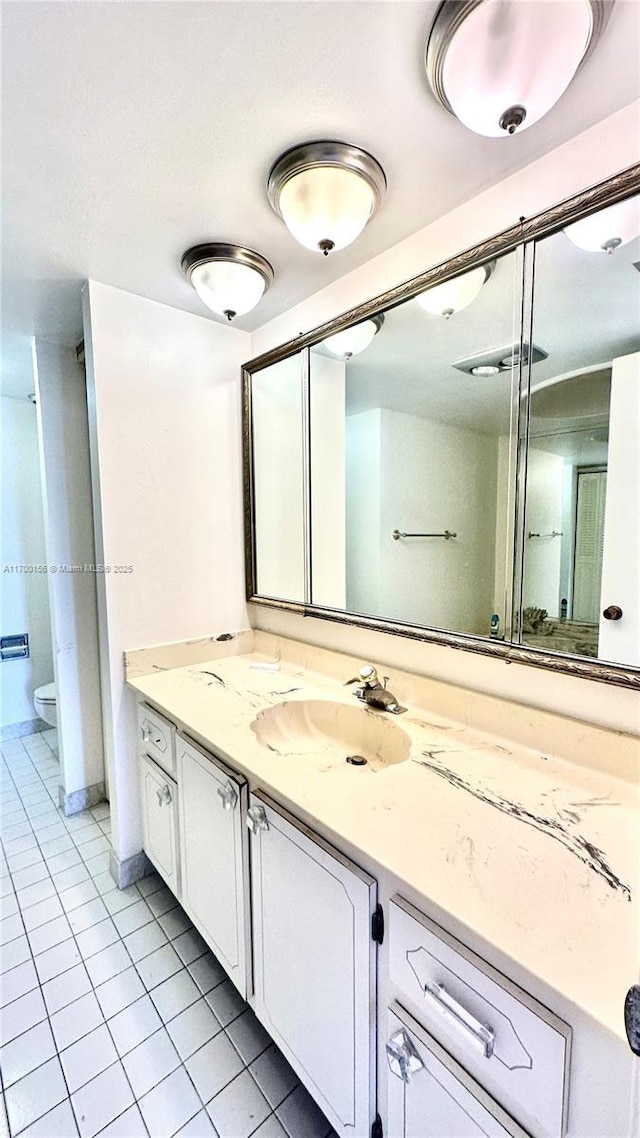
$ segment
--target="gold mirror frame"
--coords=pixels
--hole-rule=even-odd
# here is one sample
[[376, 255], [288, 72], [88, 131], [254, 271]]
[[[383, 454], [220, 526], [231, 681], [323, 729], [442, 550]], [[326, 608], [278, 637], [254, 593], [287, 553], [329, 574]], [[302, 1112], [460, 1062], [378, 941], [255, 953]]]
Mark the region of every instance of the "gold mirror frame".
[[[253, 485], [251, 383], [252, 374], [312, 346], [334, 334], [410, 299], [429, 288], [558, 231], [575, 221], [640, 192], [640, 163], [530, 218], [521, 218], [519, 223], [398, 286], [363, 303], [282, 345], [250, 360], [242, 368], [243, 398], [243, 459], [246, 596], [248, 602], [292, 612], [301, 615], [360, 627], [502, 659], [507, 663], [520, 663], [640, 691], [640, 668], [578, 657], [442, 629], [418, 626], [316, 605], [262, 596], [256, 593], [255, 507]], [[518, 551], [514, 557], [514, 597], [519, 586]], [[524, 319], [521, 325], [521, 348], [524, 335]], [[516, 520], [520, 512], [516, 504]]]

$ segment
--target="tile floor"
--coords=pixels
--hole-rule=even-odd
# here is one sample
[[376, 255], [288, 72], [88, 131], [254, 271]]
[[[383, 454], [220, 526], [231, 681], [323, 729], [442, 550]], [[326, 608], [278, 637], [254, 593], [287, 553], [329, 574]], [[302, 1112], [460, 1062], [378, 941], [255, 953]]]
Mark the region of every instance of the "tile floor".
[[172, 1138], [250, 1138], [328, 1138], [332, 1129], [160, 878], [154, 875], [123, 891], [117, 891], [108, 871], [110, 822], [108, 803], [66, 819], [57, 808], [59, 772], [55, 730], [0, 744], [0, 804], [3, 852], [0, 861], [1, 1052], [3, 1115], [0, 1119], [0, 1134], [30, 1138]]

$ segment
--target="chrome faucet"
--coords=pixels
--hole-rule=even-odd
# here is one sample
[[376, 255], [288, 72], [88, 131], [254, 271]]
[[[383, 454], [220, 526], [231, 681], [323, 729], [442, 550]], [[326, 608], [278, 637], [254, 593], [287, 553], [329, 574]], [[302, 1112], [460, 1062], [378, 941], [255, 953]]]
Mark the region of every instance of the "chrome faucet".
[[389, 677], [383, 677], [384, 684], [381, 684], [376, 670], [372, 665], [366, 664], [361, 667], [358, 676], [346, 682], [346, 686], [356, 683], [362, 685], [355, 689], [353, 694], [361, 701], [368, 705], [393, 714], [400, 714], [406, 711], [406, 707], [401, 706], [395, 696], [385, 688]]

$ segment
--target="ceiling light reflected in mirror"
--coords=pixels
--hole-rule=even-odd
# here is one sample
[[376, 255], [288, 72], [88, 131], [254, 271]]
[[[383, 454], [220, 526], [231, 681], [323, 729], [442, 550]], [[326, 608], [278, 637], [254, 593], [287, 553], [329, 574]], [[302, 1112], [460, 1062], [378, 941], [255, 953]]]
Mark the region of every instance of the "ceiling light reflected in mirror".
[[427, 290], [416, 297], [417, 304], [425, 311], [431, 315], [441, 317], [447, 320], [456, 313], [464, 309], [476, 299], [485, 283], [489, 278], [495, 266], [495, 261], [486, 265], [480, 266], [468, 272]]
[[381, 314], [348, 328], [323, 341], [322, 346], [328, 350], [331, 354], [343, 359], [347, 360], [365, 350], [372, 343], [374, 336], [378, 333], [384, 322], [384, 316]]
[[566, 227], [563, 232], [575, 246], [587, 252], [603, 252], [610, 255], [618, 248], [640, 235], [640, 195], [615, 204]]

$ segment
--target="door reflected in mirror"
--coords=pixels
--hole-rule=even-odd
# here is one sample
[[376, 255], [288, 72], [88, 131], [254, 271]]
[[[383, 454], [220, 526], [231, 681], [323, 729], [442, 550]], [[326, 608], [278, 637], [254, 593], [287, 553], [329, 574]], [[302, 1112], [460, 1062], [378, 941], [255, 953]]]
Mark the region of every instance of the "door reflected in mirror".
[[[313, 347], [310, 352], [312, 569], [312, 603], [414, 625], [454, 630], [481, 636], [502, 636], [511, 623], [507, 599], [512, 537], [513, 488], [512, 397], [517, 378], [519, 254], [512, 253], [435, 287], [389, 310], [381, 317], [361, 322]], [[342, 414], [328, 424], [325, 409], [328, 384]], [[322, 566], [316, 564], [317, 548], [324, 549]]]
[[[640, 661], [640, 563], [638, 552], [640, 507], [638, 453], [640, 411], [640, 239], [636, 237], [614, 245], [610, 253], [592, 240], [590, 249], [575, 245], [572, 233], [560, 232], [536, 244], [533, 339], [547, 354], [531, 364], [530, 428], [527, 460], [523, 600], [520, 642], [547, 650], [637, 665]], [[618, 619], [603, 616], [612, 606], [623, 611]], [[596, 218], [589, 218], [589, 234], [596, 229]]]

